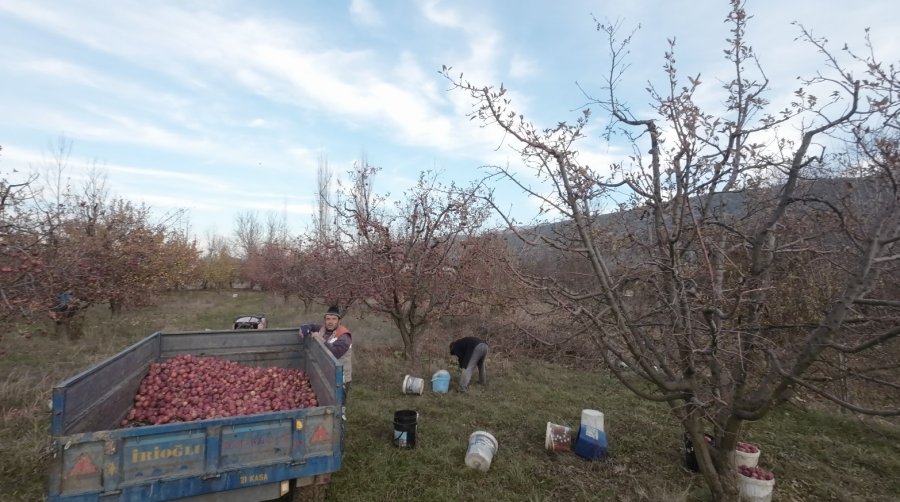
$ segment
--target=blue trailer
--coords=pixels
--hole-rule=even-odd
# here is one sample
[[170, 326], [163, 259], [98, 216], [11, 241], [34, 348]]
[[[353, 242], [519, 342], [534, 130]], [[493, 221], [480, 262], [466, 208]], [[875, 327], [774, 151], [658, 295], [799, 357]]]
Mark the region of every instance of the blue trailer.
[[[52, 395], [51, 449], [48, 497], [49, 502], [142, 502], [171, 500], [251, 502], [282, 498], [294, 501], [324, 499], [324, 486], [341, 465], [343, 424], [340, 404], [342, 400], [342, 366], [322, 343], [311, 337], [298, 338], [299, 329], [265, 329], [248, 331], [157, 332], [108, 359], [54, 387]], [[316, 407], [258, 414], [147, 426], [119, 428], [150, 365], [184, 354], [220, 357], [248, 365], [300, 369], [307, 373], [318, 400]]]

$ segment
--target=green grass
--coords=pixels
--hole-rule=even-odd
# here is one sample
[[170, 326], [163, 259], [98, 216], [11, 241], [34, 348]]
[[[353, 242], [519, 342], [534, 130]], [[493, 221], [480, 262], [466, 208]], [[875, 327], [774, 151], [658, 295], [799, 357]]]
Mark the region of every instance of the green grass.
[[[486, 388], [475, 385], [469, 393], [402, 395], [400, 387], [406, 363], [382, 352], [369, 351], [356, 354], [354, 385], [349, 402], [347, 447], [344, 468], [333, 480], [329, 491], [334, 500], [643, 500], [703, 500], [709, 497], [698, 475], [685, 472], [680, 465], [680, 429], [664, 406], [637, 399], [605, 374], [577, 371], [537, 361], [490, 360], [491, 380]], [[778, 409], [763, 421], [745, 426], [745, 438], [762, 447], [761, 464], [775, 471], [778, 477], [775, 500], [895, 500], [900, 488], [900, 429], [790, 408]], [[582, 408], [601, 409], [605, 414], [611, 457], [605, 462], [587, 462], [571, 454], [551, 454], [543, 448], [546, 421], [577, 426]], [[467, 437], [476, 429], [491, 432], [501, 445], [489, 472], [481, 474], [464, 466]], [[397, 450], [391, 442], [393, 412], [400, 409], [415, 409], [420, 413], [418, 447], [413, 450]], [[418, 375], [425, 377], [442, 367], [438, 359], [420, 366]]]
[[[686, 472], [680, 466], [680, 429], [664, 405], [641, 401], [604, 373], [580, 371], [553, 364], [492, 354], [488, 359], [489, 386], [474, 385], [466, 395], [451, 390], [459, 377], [444, 350], [451, 333], [434, 333], [422, 347], [422, 356], [415, 364], [397, 358], [397, 341], [389, 324], [376, 317], [351, 314], [345, 320], [354, 332], [354, 382], [348, 405], [348, 433], [343, 468], [332, 477], [327, 499], [344, 501], [459, 500], [561, 501], [576, 500], [704, 500], [709, 498], [699, 475]], [[159, 306], [125, 313], [114, 319], [100, 309], [89, 315], [84, 340], [69, 342], [38, 333], [28, 340], [9, 333], [0, 344], [0, 475], [0, 501], [42, 500], [45, 492], [45, 450], [48, 440], [50, 387], [154, 331], [227, 328], [236, 315], [265, 311], [273, 327], [291, 326], [321, 318], [317, 308], [305, 315], [301, 307], [264, 294], [196, 292], [172, 295]], [[761, 464], [777, 473], [775, 500], [895, 500], [900, 487], [900, 427], [786, 407], [775, 410], [762, 421], [745, 425], [744, 438], [762, 447]], [[604, 411], [611, 455], [605, 462], [587, 462], [571, 454], [552, 454], [543, 449], [546, 422], [577, 426], [583, 407]], [[463, 465], [468, 437], [475, 430], [488, 430], [498, 439], [499, 450], [488, 473], [477, 472]], [[409, 373], [428, 379], [437, 369], [449, 369], [453, 377], [450, 394], [425, 393], [419, 397], [401, 394], [402, 377]], [[419, 413], [417, 448], [400, 450], [391, 445], [393, 413], [400, 409], [416, 409]]]
[[[641, 440], [633, 434], [650, 423], [678, 438], [678, 431], [672, 424], [653, 424], [652, 415], [666, 412], [661, 407], [632, 400], [609, 390], [617, 385], [601, 375], [585, 375], [533, 361], [521, 365], [502, 360], [488, 361], [491, 379], [488, 386], [473, 385], [468, 393], [435, 394], [427, 391], [420, 397], [400, 394], [404, 362], [372, 351], [359, 353], [354, 386], [348, 405], [348, 434], [344, 469], [333, 479], [329, 494], [336, 500], [605, 500], [640, 500], [640, 494], [620, 491], [638, 474], [628, 465], [653, 455], [640, 449]], [[569, 454], [550, 454], [543, 449], [546, 421], [577, 426], [582, 408], [604, 409], [616, 461], [589, 463]], [[477, 429], [491, 432], [501, 445], [488, 473], [479, 473], [463, 465], [469, 435]], [[664, 469], [667, 475], [642, 489], [646, 495], [665, 493], [668, 500], [675, 500], [693, 481], [680, 473], [677, 450], [670, 451]], [[417, 448], [410, 450], [395, 449], [391, 441], [393, 412], [400, 409], [416, 409], [419, 413]], [[617, 409], [638, 406], [629, 413], [642, 417], [641, 424], [631, 420], [627, 423], [614, 422]], [[425, 377], [443, 367], [437, 365], [418, 374]], [[454, 383], [459, 372], [453, 369]]]

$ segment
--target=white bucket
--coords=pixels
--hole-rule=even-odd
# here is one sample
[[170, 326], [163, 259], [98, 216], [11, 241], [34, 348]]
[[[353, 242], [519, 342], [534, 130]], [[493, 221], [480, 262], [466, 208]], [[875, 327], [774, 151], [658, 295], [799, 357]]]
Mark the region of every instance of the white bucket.
[[581, 425], [601, 431], [605, 432], [604, 425], [604, 414], [598, 410], [588, 409], [583, 409], [581, 415]]
[[775, 480], [760, 480], [738, 474], [740, 495], [740, 500], [747, 502], [771, 502], [774, 488]]
[[735, 465], [738, 466], [744, 465], [750, 467], [757, 467], [761, 451], [757, 446], [757, 451], [754, 453], [749, 453], [738, 450], [735, 450]]
[[476, 431], [469, 436], [468, 446], [465, 461], [466, 466], [483, 472], [489, 470], [493, 457], [497, 451], [499, 446], [497, 440], [490, 433], [483, 431]]
[[420, 378], [410, 375], [405, 375], [402, 386], [402, 392], [405, 394], [416, 394], [421, 395], [424, 389], [424, 379]]

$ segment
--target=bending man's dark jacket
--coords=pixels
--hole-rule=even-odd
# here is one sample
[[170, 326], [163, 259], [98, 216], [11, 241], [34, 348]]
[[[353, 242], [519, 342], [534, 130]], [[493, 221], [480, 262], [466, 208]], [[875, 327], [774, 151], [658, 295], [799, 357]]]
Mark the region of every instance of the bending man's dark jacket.
[[473, 337], [465, 337], [452, 342], [450, 346], [450, 354], [458, 358], [460, 368], [466, 368], [472, 356], [475, 347], [482, 343], [486, 343], [478, 337], [471, 336]]

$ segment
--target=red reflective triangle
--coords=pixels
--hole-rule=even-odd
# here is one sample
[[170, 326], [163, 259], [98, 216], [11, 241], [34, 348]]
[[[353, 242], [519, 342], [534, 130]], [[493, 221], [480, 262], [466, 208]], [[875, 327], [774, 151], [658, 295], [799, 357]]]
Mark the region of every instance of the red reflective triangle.
[[310, 442], [313, 443], [318, 443], [328, 441], [330, 435], [324, 426], [320, 424], [315, 430], [312, 435]]
[[68, 476], [83, 476], [97, 473], [97, 468], [88, 456], [84, 454], [81, 454], [70, 471]]

